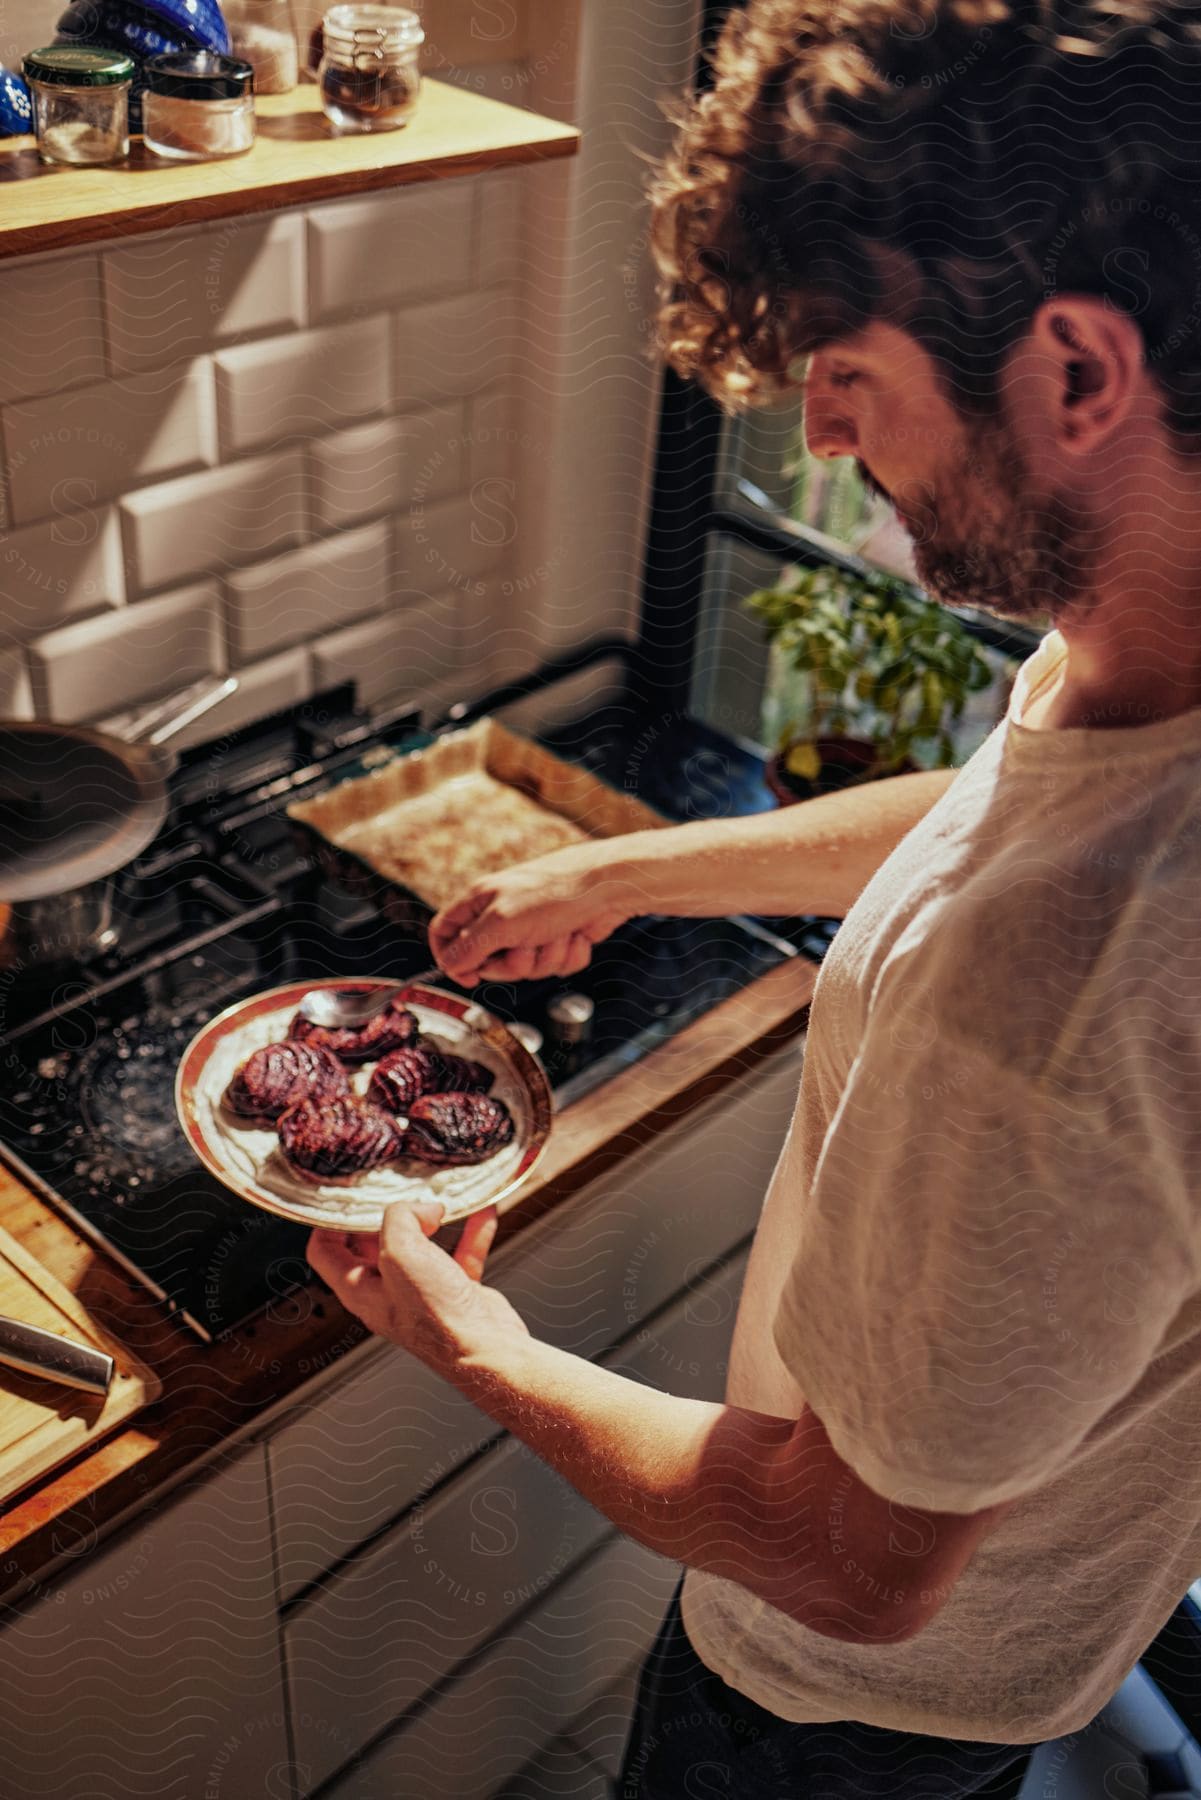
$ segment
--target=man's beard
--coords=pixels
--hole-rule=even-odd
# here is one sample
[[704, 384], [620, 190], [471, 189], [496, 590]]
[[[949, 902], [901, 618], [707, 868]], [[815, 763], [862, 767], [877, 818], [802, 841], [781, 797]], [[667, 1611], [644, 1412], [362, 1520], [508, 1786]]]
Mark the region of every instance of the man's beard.
[[924, 589], [944, 603], [981, 608], [1013, 621], [1047, 618], [1054, 623], [1089, 610], [1101, 545], [1101, 528], [1092, 507], [1083, 507], [1060, 496], [1034, 498], [1030, 473], [1007, 425], [993, 422], [974, 429], [966, 425], [962, 451], [946, 461], [926, 489], [916, 509], [920, 519], [912, 532], [914, 565]]

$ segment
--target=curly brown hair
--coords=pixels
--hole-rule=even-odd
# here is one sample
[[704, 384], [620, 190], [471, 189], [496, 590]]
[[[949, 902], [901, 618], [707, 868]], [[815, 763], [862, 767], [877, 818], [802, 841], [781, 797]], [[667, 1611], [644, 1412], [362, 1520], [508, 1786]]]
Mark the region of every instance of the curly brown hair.
[[995, 413], [1001, 364], [1043, 301], [1060, 292], [1102, 296], [1141, 325], [1146, 359], [1165, 395], [1165, 418], [1185, 449], [1201, 447], [1201, 5], [1150, 0], [753, 0], [727, 18], [714, 54], [712, 90], [668, 108], [679, 129], [651, 187], [652, 245], [660, 277], [656, 349], [680, 376], [696, 378], [730, 413], [766, 403], [797, 385], [799, 359], [880, 317], [902, 325], [934, 354], [952, 399], [965, 413]]

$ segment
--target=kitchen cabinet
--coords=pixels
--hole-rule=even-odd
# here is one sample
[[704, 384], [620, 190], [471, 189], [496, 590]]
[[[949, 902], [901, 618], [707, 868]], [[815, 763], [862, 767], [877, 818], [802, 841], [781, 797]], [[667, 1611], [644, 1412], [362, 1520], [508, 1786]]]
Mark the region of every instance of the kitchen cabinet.
[[679, 1566], [616, 1534], [559, 1586], [545, 1604], [492, 1646], [405, 1729], [384, 1741], [321, 1796], [326, 1800], [486, 1800], [618, 1677], [625, 1665], [648, 1650], [679, 1577]]
[[[369, 1553], [352, 1559], [285, 1622], [284, 1643], [297, 1758], [317, 1785], [338, 1768], [337, 1750], [352, 1739], [356, 1750], [375, 1739], [494, 1638], [493, 1659], [522, 1655], [511, 1621], [538, 1617], [574, 1569], [613, 1534], [609, 1522], [517, 1440], [503, 1436], [429, 1504], [419, 1508]], [[719, 1399], [724, 1388], [725, 1358], [748, 1253], [743, 1249], [711, 1276], [639, 1329], [633, 1340], [602, 1360], [617, 1372], [688, 1397]], [[599, 1687], [607, 1686], [637, 1652], [627, 1641]], [[583, 1617], [574, 1635], [603, 1629]], [[525, 1745], [515, 1770], [539, 1747]]]
[[0, 1797], [4, 1800], [281, 1800], [293, 1800], [280, 1666], [265, 1458], [257, 1447], [193, 1491], [172, 1497], [98, 1552], [64, 1538], [62, 1547], [77, 1553], [66, 1571], [42, 1585], [32, 1606], [0, 1630], [0, 1658], [9, 1675], [0, 1685]]
[[[753, 1232], [799, 1085], [803, 1043], [798, 1039], [757, 1069], [752, 1077], [725, 1090], [524, 1232], [490, 1266], [488, 1280], [507, 1296], [537, 1337], [588, 1358], [600, 1355], [633, 1331], [663, 1303]], [[497, 1434], [494, 1425], [450, 1387], [403, 1352], [386, 1352], [288, 1420], [271, 1438], [268, 1451], [279, 1545], [281, 1598], [286, 1602], [402, 1513], [433, 1480], [441, 1481]]]

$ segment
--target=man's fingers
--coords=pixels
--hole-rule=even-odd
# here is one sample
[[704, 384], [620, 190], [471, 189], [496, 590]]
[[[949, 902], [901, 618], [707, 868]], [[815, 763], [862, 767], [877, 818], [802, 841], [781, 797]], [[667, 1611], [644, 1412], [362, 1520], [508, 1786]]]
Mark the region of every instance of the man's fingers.
[[585, 935], [579, 932], [571, 934], [565, 963], [559, 972], [563, 975], [574, 975], [586, 968], [591, 960], [592, 950], [591, 940]]
[[431, 940], [440, 942], [455, 937], [485, 910], [492, 897], [486, 892], [475, 892], [468, 895], [437, 913], [430, 923], [429, 930]]
[[478, 1282], [482, 1277], [488, 1253], [495, 1238], [498, 1227], [497, 1208], [493, 1205], [469, 1217], [465, 1223], [454, 1253], [454, 1259], [471, 1279]]
[[381, 1283], [380, 1273], [374, 1263], [362, 1259], [356, 1249], [350, 1247], [356, 1235], [318, 1228], [311, 1233], [307, 1248], [308, 1260], [315, 1271], [350, 1309], [358, 1311], [367, 1298]]
[[385, 1209], [381, 1234], [381, 1247], [389, 1257], [402, 1262], [416, 1251], [425, 1250], [425, 1240], [433, 1236], [440, 1227], [445, 1213], [444, 1203], [436, 1200], [423, 1200], [415, 1203], [399, 1202], [390, 1205]]
[[570, 937], [560, 937], [540, 946], [537, 950], [531, 974], [535, 978], [563, 973], [568, 956]]

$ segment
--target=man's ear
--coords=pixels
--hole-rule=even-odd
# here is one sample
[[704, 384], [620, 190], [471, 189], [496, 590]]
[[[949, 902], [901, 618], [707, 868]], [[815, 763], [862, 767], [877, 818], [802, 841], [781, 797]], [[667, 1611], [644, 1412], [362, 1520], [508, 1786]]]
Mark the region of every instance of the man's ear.
[[1069, 454], [1088, 454], [1102, 442], [1128, 417], [1141, 385], [1144, 350], [1142, 334], [1136, 322], [1100, 297], [1068, 295], [1043, 302], [1031, 323], [1030, 341], [1033, 348], [1052, 360], [1053, 428], [1062, 448]]

